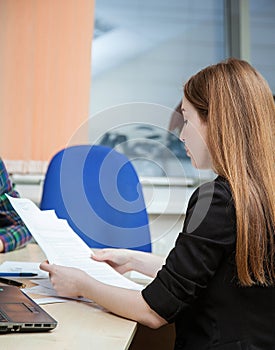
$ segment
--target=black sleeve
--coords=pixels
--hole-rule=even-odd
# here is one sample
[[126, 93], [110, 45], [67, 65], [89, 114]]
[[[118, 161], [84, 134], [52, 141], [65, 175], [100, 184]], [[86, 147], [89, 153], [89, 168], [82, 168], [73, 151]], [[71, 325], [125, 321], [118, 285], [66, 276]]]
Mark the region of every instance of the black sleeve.
[[235, 212], [229, 187], [227, 183], [218, 178], [214, 181], [203, 185], [196, 190], [189, 201], [188, 207], [182, 233], [180, 233], [175, 246], [167, 258], [165, 264], [158, 273], [156, 278], [142, 291], [143, 297], [150, 307], [162, 317], [169, 322], [173, 322], [177, 314], [194, 302], [198, 296], [201, 290], [206, 288], [209, 281], [213, 276], [225, 254], [227, 255], [233, 251], [235, 244], [236, 235], [235, 220]]

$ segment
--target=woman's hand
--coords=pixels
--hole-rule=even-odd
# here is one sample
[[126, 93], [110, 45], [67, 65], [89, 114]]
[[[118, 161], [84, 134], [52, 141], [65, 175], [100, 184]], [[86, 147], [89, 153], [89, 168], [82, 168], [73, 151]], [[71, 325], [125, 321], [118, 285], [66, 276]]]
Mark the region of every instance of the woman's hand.
[[125, 249], [113, 249], [107, 248], [98, 251], [97, 250], [93, 256], [92, 254], [92, 259], [97, 261], [104, 262], [108, 263], [111, 266], [118, 272], [122, 274], [132, 270], [131, 259], [133, 252], [133, 251]]
[[122, 274], [134, 270], [144, 274], [151, 277], [155, 277], [157, 273], [162, 266], [164, 262], [165, 258], [150, 253], [139, 251], [127, 249], [114, 249], [108, 248], [97, 251], [92, 257], [94, 260], [108, 263], [111, 266], [117, 271]]
[[[93, 278], [81, 270], [74, 268], [50, 264], [47, 261], [40, 264], [40, 268], [45, 271], [49, 272], [50, 278], [54, 288], [60, 296], [67, 297], [77, 297], [82, 296], [92, 300], [107, 309], [113, 313], [126, 318], [131, 319], [150, 327], [157, 328], [168, 322], [151, 309], [148, 304], [144, 300], [140, 291], [117, 287], [103, 283]], [[132, 252], [131, 250], [115, 249], [105, 249], [96, 253], [96, 260], [109, 262], [116, 266], [118, 271], [127, 271]], [[134, 256], [136, 254], [133, 250]]]
[[49, 272], [50, 279], [53, 286], [59, 296], [68, 297], [78, 297], [82, 296], [83, 288], [83, 284], [89, 276], [83, 271], [79, 269], [52, 264], [50, 264], [46, 261], [40, 264], [40, 269]]

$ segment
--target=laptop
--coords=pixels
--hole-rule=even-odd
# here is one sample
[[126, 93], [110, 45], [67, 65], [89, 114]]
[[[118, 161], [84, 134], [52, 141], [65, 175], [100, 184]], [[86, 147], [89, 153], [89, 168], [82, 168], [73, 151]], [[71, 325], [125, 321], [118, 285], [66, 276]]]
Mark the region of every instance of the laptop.
[[17, 287], [13, 286], [4, 286], [0, 285], [0, 333], [17, 332], [43, 332], [53, 330], [57, 325], [57, 321], [53, 319], [50, 315]]

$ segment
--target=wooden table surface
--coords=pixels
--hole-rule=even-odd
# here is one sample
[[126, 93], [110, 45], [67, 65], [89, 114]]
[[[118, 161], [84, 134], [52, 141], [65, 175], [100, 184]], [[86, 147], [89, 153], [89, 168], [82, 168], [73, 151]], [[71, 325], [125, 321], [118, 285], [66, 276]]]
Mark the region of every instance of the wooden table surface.
[[[0, 350], [69, 350], [73, 349], [114, 350], [128, 349], [135, 333], [137, 325], [136, 322], [124, 319], [107, 312], [93, 303], [86, 303], [74, 301], [69, 301], [65, 303], [60, 303], [41, 305], [50, 315], [58, 321], [58, 325], [56, 329], [50, 332], [42, 333], [13, 333], [0, 335]], [[0, 263], [11, 260], [16, 261], [24, 261], [41, 262], [46, 258], [38, 245], [31, 243], [24, 248], [0, 255]]]

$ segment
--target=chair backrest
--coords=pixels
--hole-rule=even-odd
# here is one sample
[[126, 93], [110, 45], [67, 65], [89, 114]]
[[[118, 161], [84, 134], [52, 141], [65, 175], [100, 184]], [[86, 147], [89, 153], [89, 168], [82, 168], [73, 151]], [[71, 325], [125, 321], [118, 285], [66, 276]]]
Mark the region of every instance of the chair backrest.
[[80, 145], [66, 148], [55, 155], [49, 165], [45, 178], [40, 209], [54, 209], [58, 217], [66, 219], [75, 232], [91, 247], [95, 248], [112, 247], [133, 249], [151, 252], [151, 240], [149, 228], [147, 211], [145, 205], [141, 185], [135, 170], [128, 158], [122, 154], [109, 147], [93, 145]]

